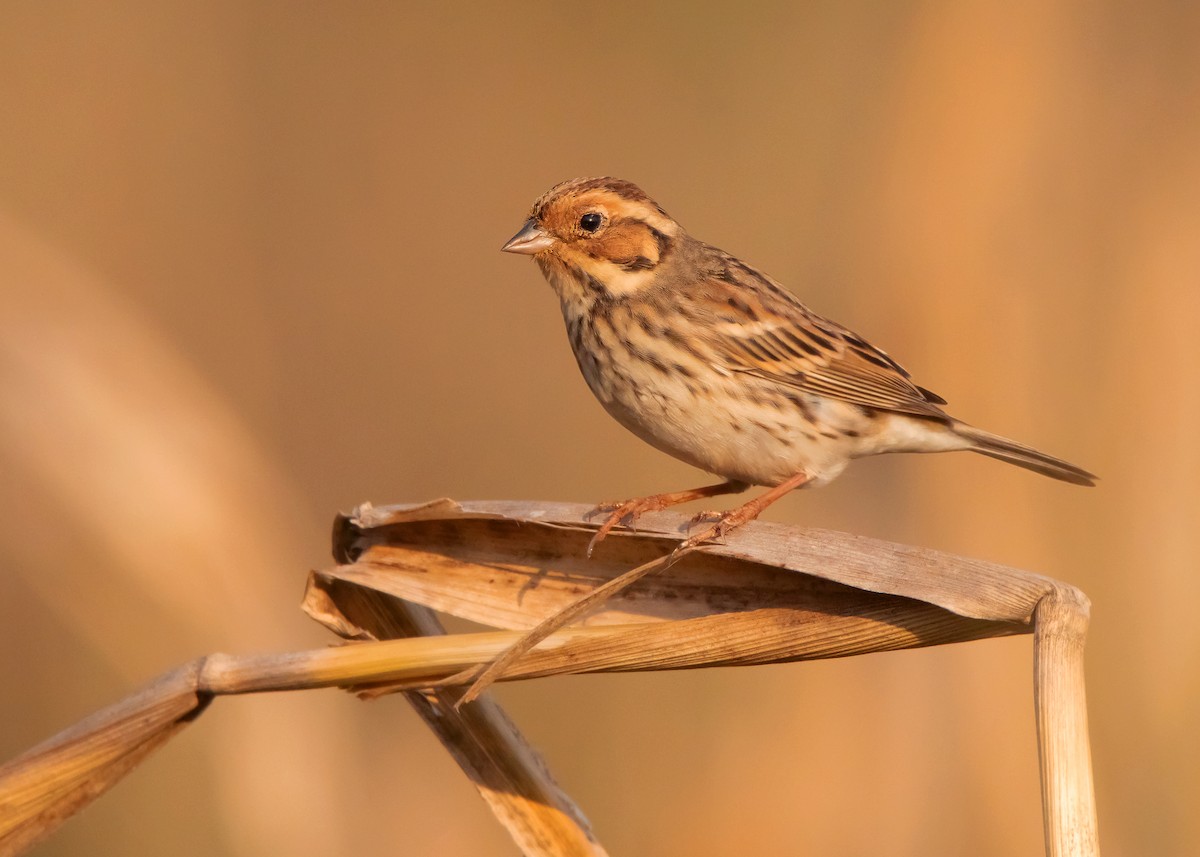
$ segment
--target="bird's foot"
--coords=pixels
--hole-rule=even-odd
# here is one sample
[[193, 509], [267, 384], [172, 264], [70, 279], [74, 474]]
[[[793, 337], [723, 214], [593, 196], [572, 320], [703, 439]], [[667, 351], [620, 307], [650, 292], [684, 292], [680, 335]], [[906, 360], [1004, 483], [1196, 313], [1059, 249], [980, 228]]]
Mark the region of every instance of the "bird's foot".
[[680, 491], [652, 495], [619, 502], [600, 504], [585, 516], [589, 518], [605, 512], [611, 513], [587, 546], [587, 556], [590, 558], [595, 547], [619, 524], [624, 523], [631, 527], [635, 524], [638, 517], [649, 511], [658, 511], [687, 502], [732, 493], [740, 493], [746, 489], [747, 484], [736, 480], [727, 480], [718, 484]]
[[687, 523], [686, 528], [689, 532], [692, 528], [701, 523], [715, 521], [719, 519], [724, 513], [718, 510], [707, 510], [696, 513]]
[[608, 511], [608, 516], [588, 544], [587, 555], [590, 559], [596, 546], [618, 525], [623, 524], [632, 529], [640, 516], [646, 512], [662, 510], [670, 505], [669, 499], [671, 495], [661, 494], [645, 497], [599, 504], [585, 516], [590, 519]]
[[689, 526], [706, 521], [712, 521], [709, 526], [696, 533], [692, 534], [678, 545], [672, 553], [676, 555], [704, 544], [720, 542], [729, 532], [758, 516], [758, 510], [748, 510], [745, 505], [726, 512], [707, 512], [701, 513], [692, 519]]
[[[810, 480], [806, 473], [801, 472], [776, 486], [767, 492], [734, 509], [715, 515], [715, 519], [710, 525], [699, 532], [691, 535], [679, 544], [672, 553], [673, 557], [707, 543], [719, 541], [735, 529], [757, 518], [767, 507], [790, 491], [803, 485]], [[712, 513], [703, 513], [691, 519], [694, 524], [714, 517]]]

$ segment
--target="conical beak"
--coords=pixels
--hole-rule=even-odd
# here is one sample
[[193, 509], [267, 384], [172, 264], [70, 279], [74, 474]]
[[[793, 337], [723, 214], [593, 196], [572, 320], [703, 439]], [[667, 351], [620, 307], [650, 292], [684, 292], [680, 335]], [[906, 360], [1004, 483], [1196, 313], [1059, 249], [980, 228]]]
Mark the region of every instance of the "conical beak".
[[519, 232], [515, 235], [501, 248], [503, 252], [532, 255], [549, 248], [554, 242], [554, 238], [541, 229], [532, 217], [527, 221]]

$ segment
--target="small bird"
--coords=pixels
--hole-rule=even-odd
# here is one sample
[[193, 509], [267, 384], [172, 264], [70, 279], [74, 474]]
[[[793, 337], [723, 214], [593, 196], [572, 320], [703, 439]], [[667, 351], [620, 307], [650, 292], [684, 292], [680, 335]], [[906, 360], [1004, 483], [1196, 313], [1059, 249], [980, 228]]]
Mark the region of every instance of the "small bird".
[[713, 525], [682, 543], [690, 547], [723, 536], [793, 489], [826, 484], [838, 476], [852, 459], [889, 452], [975, 451], [1072, 484], [1094, 486], [1096, 477], [1073, 464], [959, 421], [942, 410], [946, 400], [911, 381], [909, 373], [887, 354], [848, 329], [813, 312], [772, 278], [728, 253], [692, 237], [640, 188], [625, 180], [603, 177], [574, 179], [558, 184], [536, 200], [526, 223], [501, 250], [532, 256], [558, 296], [574, 356], [591, 391], [618, 422], [658, 449], [726, 480], [718, 484], [600, 505], [596, 512], [610, 512], [587, 552], [623, 521], [631, 526], [640, 514], [697, 499], [744, 491], [752, 485], [769, 486], [769, 491], [717, 517]]

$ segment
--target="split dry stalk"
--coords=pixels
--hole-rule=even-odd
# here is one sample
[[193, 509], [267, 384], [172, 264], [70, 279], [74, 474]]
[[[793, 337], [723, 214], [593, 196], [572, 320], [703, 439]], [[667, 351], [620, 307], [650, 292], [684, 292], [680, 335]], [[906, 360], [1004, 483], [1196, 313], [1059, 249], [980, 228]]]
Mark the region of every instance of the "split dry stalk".
[[[337, 648], [269, 655], [212, 655], [184, 666], [0, 768], [0, 854], [16, 854], [42, 839], [196, 717], [215, 695], [342, 686], [367, 696], [400, 690], [440, 738], [526, 855], [604, 855], [585, 818], [499, 707], [486, 697], [458, 708], [463, 688], [446, 684], [449, 677], [475, 674], [535, 626], [633, 568], [662, 560], [676, 545], [686, 517], [668, 513], [646, 516], [640, 533], [615, 532], [589, 561], [584, 554], [594, 528], [585, 521], [586, 507], [560, 504], [462, 503], [445, 500], [419, 506], [360, 509], [334, 526], [335, 568], [311, 574], [304, 608], [349, 643]], [[1033, 632], [1036, 706], [1047, 852], [1051, 857], [1094, 857], [1098, 852], [1082, 667], [1089, 604], [1081, 592], [1054, 580], [988, 563], [849, 535], [755, 522], [732, 534], [726, 544], [704, 547], [598, 604], [578, 623], [554, 633], [522, 658], [500, 665], [500, 681], [558, 674], [759, 664], [843, 656]], [[501, 631], [445, 635], [434, 610], [487, 624]]]

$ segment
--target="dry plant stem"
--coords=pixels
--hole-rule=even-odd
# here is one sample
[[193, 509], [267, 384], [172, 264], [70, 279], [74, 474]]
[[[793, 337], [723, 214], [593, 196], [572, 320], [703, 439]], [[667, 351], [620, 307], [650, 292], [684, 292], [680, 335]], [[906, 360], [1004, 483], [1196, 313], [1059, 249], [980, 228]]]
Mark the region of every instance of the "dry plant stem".
[[[460, 687], [437, 690], [409, 690], [403, 695], [451, 754], [526, 857], [607, 857], [581, 810], [555, 782], [541, 758], [499, 706], [487, 698], [461, 712], [456, 704], [461, 694]], [[433, 610], [329, 578], [313, 576], [303, 606], [312, 615], [344, 635], [380, 640], [413, 637], [445, 637], [445, 631]]]
[[1083, 653], [1090, 609], [1087, 599], [1076, 590], [1064, 588], [1047, 594], [1038, 605], [1035, 616], [1035, 701], [1043, 800], [1044, 827], [1048, 857], [1090, 857], [1099, 853], [1097, 820], [1093, 786], [1084, 679]]
[[[1051, 857], [1094, 857], [1098, 852], [1081, 660], [1088, 610], [1084, 594], [1052, 579], [976, 560], [854, 536], [753, 522], [625, 593], [601, 591], [634, 567], [645, 575], [672, 562], [659, 554], [677, 544], [681, 515], [649, 515], [652, 531], [620, 534], [598, 560], [582, 558], [590, 535], [585, 506], [502, 502], [459, 504], [446, 500], [415, 507], [361, 510], [335, 527], [336, 554], [343, 565], [311, 576], [306, 610], [337, 633], [353, 640], [414, 634], [419, 636], [272, 655], [212, 655], [185, 666], [0, 767], [0, 857], [28, 848], [105, 790], [200, 713], [214, 695], [328, 687], [419, 690], [408, 696], [478, 787], [527, 855], [602, 855], [584, 820], [490, 700], [456, 711], [456, 689], [427, 692], [453, 674], [487, 665], [544, 620], [567, 610], [591, 610], [586, 627], [563, 627], [502, 670], [501, 680], [571, 673], [747, 665], [844, 656], [1035, 632], [1036, 699], [1047, 849]], [[512, 630], [445, 636], [428, 607]], [[581, 593], [597, 599], [576, 607]]]
[[198, 690], [198, 664], [188, 664], [173, 671], [125, 699], [98, 712], [0, 767], [0, 855], [20, 854], [51, 834], [61, 823], [111, 787], [203, 711], [211, 696]]
[[[518, 630], [366, 642], [334, 648], [266, 655], [212, 655], [172, 671], [129, 698], [90, 717], [0, 768], [0, 855], [16, 854], [45, 837], [68, 817], [108, 789], [152, 751], [198, 715], [213, 696], [336, 687], [360, 688], [405, 681], [414, 689], [427, 688], [455, 671], [489, 662], [522, 637]], [[965, 618], [929, 604], [859, 592], [835, 613], [784, 607], [766, 607], [681, 620], [563, 629], [515, 665], [505, 679], [600, 671], [672, 669], [722, 665], [744, 665], [847, 656], [1030, 632], [1026, 624]], [[576, 842], [576, 850], [526, 850], [530, 854], [603, 854], [589, 838], [587, 826], [555, 794], [549, 775], [538, 775], [535, 754], [511, 760], [505, 754], [523, 755], [520, 744], [509, 740], [501, 720], [493, 719], [494, 741], [473, 725], [493, 707], [486, 699], [448, 720], [448, 729], [474, 733], [447, 735], [454, 754], [470, 754], [467, 765], [480, 766], [482, 787], [492, 790], [490, 804], [519, 842], [524, 830], [556, 829], [558, 838]], [[320, 620], [353, 636], [359, 609], [346, 605], [352, 585], [341, 587], [327, 581], [319, 585], [340, 605]], [[452, 712], [452, 694], [439, 703]], [[555, 841], [537, 832], [537, 842]]]
[[[890, 604], [860, 605], [834, 615], [786, 608], [767, 608], [667, 622], [562, 628], [508, 669], [500, 680], [516, 680], [555, 675], [761, 664], [839, 657], [1030, 633], [1028, 626], [962, 618], [937, 608], [893, 599]], [[211, 655], [203, 660], [198, 687], [213, 694], [239, 694], [337, 687], [358, 691], [378, 685], [425, 689], [445, 686], [448, 675], [489, 663], [523, 637], [522, 631], [500, 631], [369, 642], [295, 653], [262, 655]]]

